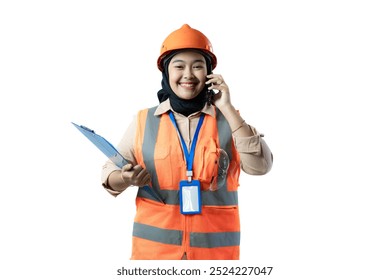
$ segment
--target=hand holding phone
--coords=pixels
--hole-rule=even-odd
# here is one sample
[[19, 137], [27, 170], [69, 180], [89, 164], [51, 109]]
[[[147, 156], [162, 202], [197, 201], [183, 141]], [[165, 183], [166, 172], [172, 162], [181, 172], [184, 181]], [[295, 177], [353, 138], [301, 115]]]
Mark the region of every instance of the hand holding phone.
[[208, 81], [207, 79], [206, 84], [208, 87], [208, 94], [207, 92], [208, 101], [207, 99], [208, 104], [213, 104], [218, 107], [224, 106], [230, 104], [230, 94], [228, 85], [225, 82], [221, 74], [216, 74], [210, 73], [212, 74], [207, 75]]

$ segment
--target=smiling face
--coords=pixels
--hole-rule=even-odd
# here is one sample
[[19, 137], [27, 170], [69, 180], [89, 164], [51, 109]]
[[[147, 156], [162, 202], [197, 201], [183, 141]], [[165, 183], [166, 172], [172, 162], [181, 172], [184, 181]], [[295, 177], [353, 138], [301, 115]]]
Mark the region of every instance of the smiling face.
[[203, 55], [197, 52], [191, 51], [183, 51], [175, 55], [171, 60], [168, 67], [169, 79], [169, 84], [174, 93], [179, 97], [183, 99], [191, 99], [197, 96], [202, 90], [205, 86], [207, 72], [207, 68], [205, 59]]

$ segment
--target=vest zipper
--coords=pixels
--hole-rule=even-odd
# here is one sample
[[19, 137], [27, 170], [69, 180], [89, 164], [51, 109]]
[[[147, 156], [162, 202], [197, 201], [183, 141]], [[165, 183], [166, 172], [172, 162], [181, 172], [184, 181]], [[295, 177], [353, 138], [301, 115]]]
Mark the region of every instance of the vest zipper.
[[186, 258], [187, 258], [189, 246], [189, 228], [188, 230], [189, 220], [187, 219], [191, 218], [187, 215], [184, 215], [184, 241], [183, 239], [184, 247], [184, 254]]

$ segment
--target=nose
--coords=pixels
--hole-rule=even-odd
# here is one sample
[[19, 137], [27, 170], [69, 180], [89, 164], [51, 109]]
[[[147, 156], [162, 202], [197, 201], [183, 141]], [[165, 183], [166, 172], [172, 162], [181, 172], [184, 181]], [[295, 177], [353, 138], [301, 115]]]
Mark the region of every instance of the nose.
[[189, 79], [189, 80], [193, 78], [194, 76], [193, 72], [191, 68], [192, 67], [186, 67], [184, 73], [184, 79]]

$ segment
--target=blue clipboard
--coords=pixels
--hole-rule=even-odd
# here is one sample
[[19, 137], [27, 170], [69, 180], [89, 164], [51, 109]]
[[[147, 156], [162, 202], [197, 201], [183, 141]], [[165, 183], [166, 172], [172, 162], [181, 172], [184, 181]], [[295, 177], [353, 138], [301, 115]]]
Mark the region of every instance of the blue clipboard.
[[[78, 125], [72, 122], [73, 125], [85, 136], [102, 152], [118, 167], [121, 168], [125, 165], [129, 163], [117, 150], [111, 143], [101, 136], [97, 134], [92, 130], [87, 127], [82, 125]], [[156, 199], [165, 204], [161, 197], [150, 187], [146, 185], [142, 187], [151, 195]]]

